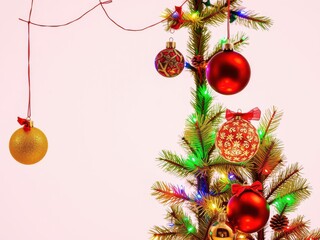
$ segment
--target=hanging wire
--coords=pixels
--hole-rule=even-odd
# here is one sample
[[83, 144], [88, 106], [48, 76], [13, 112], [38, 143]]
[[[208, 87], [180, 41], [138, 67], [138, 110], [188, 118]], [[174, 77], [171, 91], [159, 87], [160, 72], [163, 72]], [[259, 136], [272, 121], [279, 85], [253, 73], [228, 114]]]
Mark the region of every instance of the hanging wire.
[[33, 8], [33, 0], [31, 2], [30, 12], [29, 10], [28, 25], [28, 94], [28, 105], [27, 118], [30, 119], [31, 117], [31, 69], [30, 62], [31, 52], [30, 41], [31, 43], [30, 36], [30, 24]]
[[231, 16], [230, 5], [230, 0], [228, 0], [228, 12], [227, 27], [227, 39], [230, 40], [230, 20]]
[[[27, 62], [28, 66], [28, 101], [27, 120], [31, 120], [31, 65], [30, 61], [31, 57], [31, 25], [34, 25], [40, 27], [63, 27], [71, 24], [78, 21], [99, 6], [101, 6], [104, 12], [108, 19], [118, 27], [126, 31], [142, 31], [155, 26], [165, 21], [171, 17], [171, 16], [167, 17], [167, 18], [162, 20], [155, 23], [139, 29], [131, 29], [123, 27], [110, 17], [105, 8], [103, 5], [108, 4], [112, 2], [112, 0], [103, 1], [99, 0], [99, 3], [84, 13], [79, 17], [73, 20], [63, 24], [53, 25], [41, 24], [33, 22], [31, 20], [33, 9], [34, 4], [34, 0], [31, 0], [31, 4], [29, 13], [28, 20], [25, 20], [21, 18], [19, 18], [19, 20], [27, 23], [28, 25], [28, 41], [27, 45], [28, 51], [28, 58]], [[186, 2], [187, 4], [188, 0], [185, 0], [180, 7], [182, 7]]]
[[[66, 23], [60, 24], [51, 25], [47, 24], [41, 24], [33, 22], [25, 20], [21, 18], [19, 18], [19, 20], [39, 27], [63, 27], [71, 24], [78, 21], [84, 17], [86, 15], [92, 11], [99, 6], [101, 6], [103, 11], [108, 19], [118, 27], [126, 31], [143, 31], [147, 29], [151, 28], [169, 19], [171, 16], [168, 17], [162, 20], [155, 23], [142, 28], [136, 29], [134, 29], [126, 28], [117, 23], [113, 18], [111, 18], [106, 9], [104, 6], [104, 4], [108, 4], [112, 2], [112, 0], [104, 1], [99, 0], [99, 3], [87, 11], [79, 17]], [[186, 0], [181, 4], [180, 8], [181, 7], [189, 1], [187, 0]]]

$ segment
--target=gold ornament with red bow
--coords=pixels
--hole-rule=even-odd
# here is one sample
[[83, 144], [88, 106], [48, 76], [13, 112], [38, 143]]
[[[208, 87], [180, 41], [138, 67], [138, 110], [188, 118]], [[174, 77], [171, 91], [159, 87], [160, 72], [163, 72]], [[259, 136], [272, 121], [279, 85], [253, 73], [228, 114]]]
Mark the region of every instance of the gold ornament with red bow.
[[12, 135], [9, 142], [9, 146], [10, 152], [14, 159], [23, 164], [27, 164], [28, 165], [36, 163], [40, 161], [45, 155], [47, 151], [48, 147], [48, 142], [46, 137], [44, 133], [39, 129], [33, 126], [33, 122], [29, 119], [17, 118], [20, 125], [24, 126], [15, 131]]
[[227, 216], [229, 221], [236, 230], [239, 230], [245, 233], [252, 233], [258, 231], [265, 226], [269, 218], [270, 211], [269, 206], [266, 200], [262, 194], [262, 185], [259, 181], [255, 181], [251, 186], [244, 186], [237, 184], [232, 184], [232, 192], [234, 195], [229, 201], [227, 207]]
[[234, 112], [227, 109], [226, 114], [226, 118], [228, 121], [221, 126], [217, 134], [216, 141], [216, 145], [219, 150], [220, 155], [225, 159], [232, 162], [241, 162], [246, 161], [252, 158], [256, 153], [259, 147], [259, 137], [256, 128], [248, 121], [253, 120], [259, 120], [260, 118], [261, 112], [259, 108], [253, 108], [249, 113]]

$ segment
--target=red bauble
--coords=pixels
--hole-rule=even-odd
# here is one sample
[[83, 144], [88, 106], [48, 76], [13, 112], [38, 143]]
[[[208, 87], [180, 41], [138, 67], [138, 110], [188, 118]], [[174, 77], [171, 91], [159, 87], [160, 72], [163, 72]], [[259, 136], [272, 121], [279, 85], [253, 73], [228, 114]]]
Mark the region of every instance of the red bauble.
[[183, 55], [177, 50], [175, 48], [175, 42], [171, 41], [169, 41], [166, 48], [159, 52], [155, 59], [155, 66], [158, 73], [165, 77], [174, 77], [180, 74], [182, 71], [184, 67], [185, 63]]
[[246, 233], [252, 233], [258, 231], [265, 226], [269, 218], [270, 211], [269, 206], [267, 202], [258, 190], [250, 189], [252, 187], [242, 187], [242, 190], [238, 191], [239, 194], [234, 195], [229, 201], [227, 207], [227, 216], [230, 222], [234, 227], [236, 229]]
[[249, 64], [247, 60], [240, 54], [231, 50], [225, 50], [218, 53], [211, 58], [207, 65], [206, 73], [206, 77], [209, 84], [214, 90], [221, 94], [230, 95], [235, 94], [239, 92], [245, 88], [249, 81], [251, 72]]
[[[241, 162], [246, 161], [250, 159], [255, 155], [258, 150], [260, 141], [256, 128], [248, 121], [244, 119], [246, 119], [245, 114], [241, 116], [242, 113], [233, 113], [234, 115], [231, 119], [222, 125], [217, 133], [216, 140], [216, 145], [219, 150], [220, 155], [225, 159], [232, 162]], [[232, 111], [227, 110], [227, 114]]]

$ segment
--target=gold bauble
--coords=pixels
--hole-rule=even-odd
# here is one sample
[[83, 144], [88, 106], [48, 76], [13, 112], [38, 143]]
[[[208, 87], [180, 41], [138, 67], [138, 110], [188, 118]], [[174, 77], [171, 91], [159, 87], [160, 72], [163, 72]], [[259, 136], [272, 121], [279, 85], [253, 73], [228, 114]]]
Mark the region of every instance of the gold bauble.
[[10, 152], [14, 159], [23, 164], [27, 164], [28, 165], [36, 163], [40, 161], [45, 155], [47, 151], [48, 147], [48, 142], [46, 137], [44, 133], [39, 129], [34, 127], [28, 128], [21, 128], [15, 131], [12, 135], [9, 142], [9, 146]]
[[232, 229], [224, 222], [226, 221], [226, 217], [225, 213], [220, 213], [218, 219], [218, 224], [210, 227], [209, 232], [208, 239], [211, 240], [233, 240], [234, 235]]

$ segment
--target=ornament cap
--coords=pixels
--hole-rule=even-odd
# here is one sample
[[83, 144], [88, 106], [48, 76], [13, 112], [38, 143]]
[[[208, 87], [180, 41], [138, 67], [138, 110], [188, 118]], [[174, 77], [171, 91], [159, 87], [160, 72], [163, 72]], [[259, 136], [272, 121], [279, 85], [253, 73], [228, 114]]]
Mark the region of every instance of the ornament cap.
[[225, 51], [233, 51], [234, 50], [234, 46], [233, 43], [231, 43], [229, 39], [228, 39], [227, 43], [223, 44], [222, 48], [224, 52]]
[[227, 218], [226, 213], [222, 212], [223, 213], [219, 213], [218, 218], [218, 222], [226, 222]]
[[173, 38], [170, 38], [168, 42], [166, 42], [166, 48], [176, 48], [176, 42], [173, 41]]
[[34, 127], [34, 123], [31, 119], [29, 122], [29, 126], [30, 128]]

